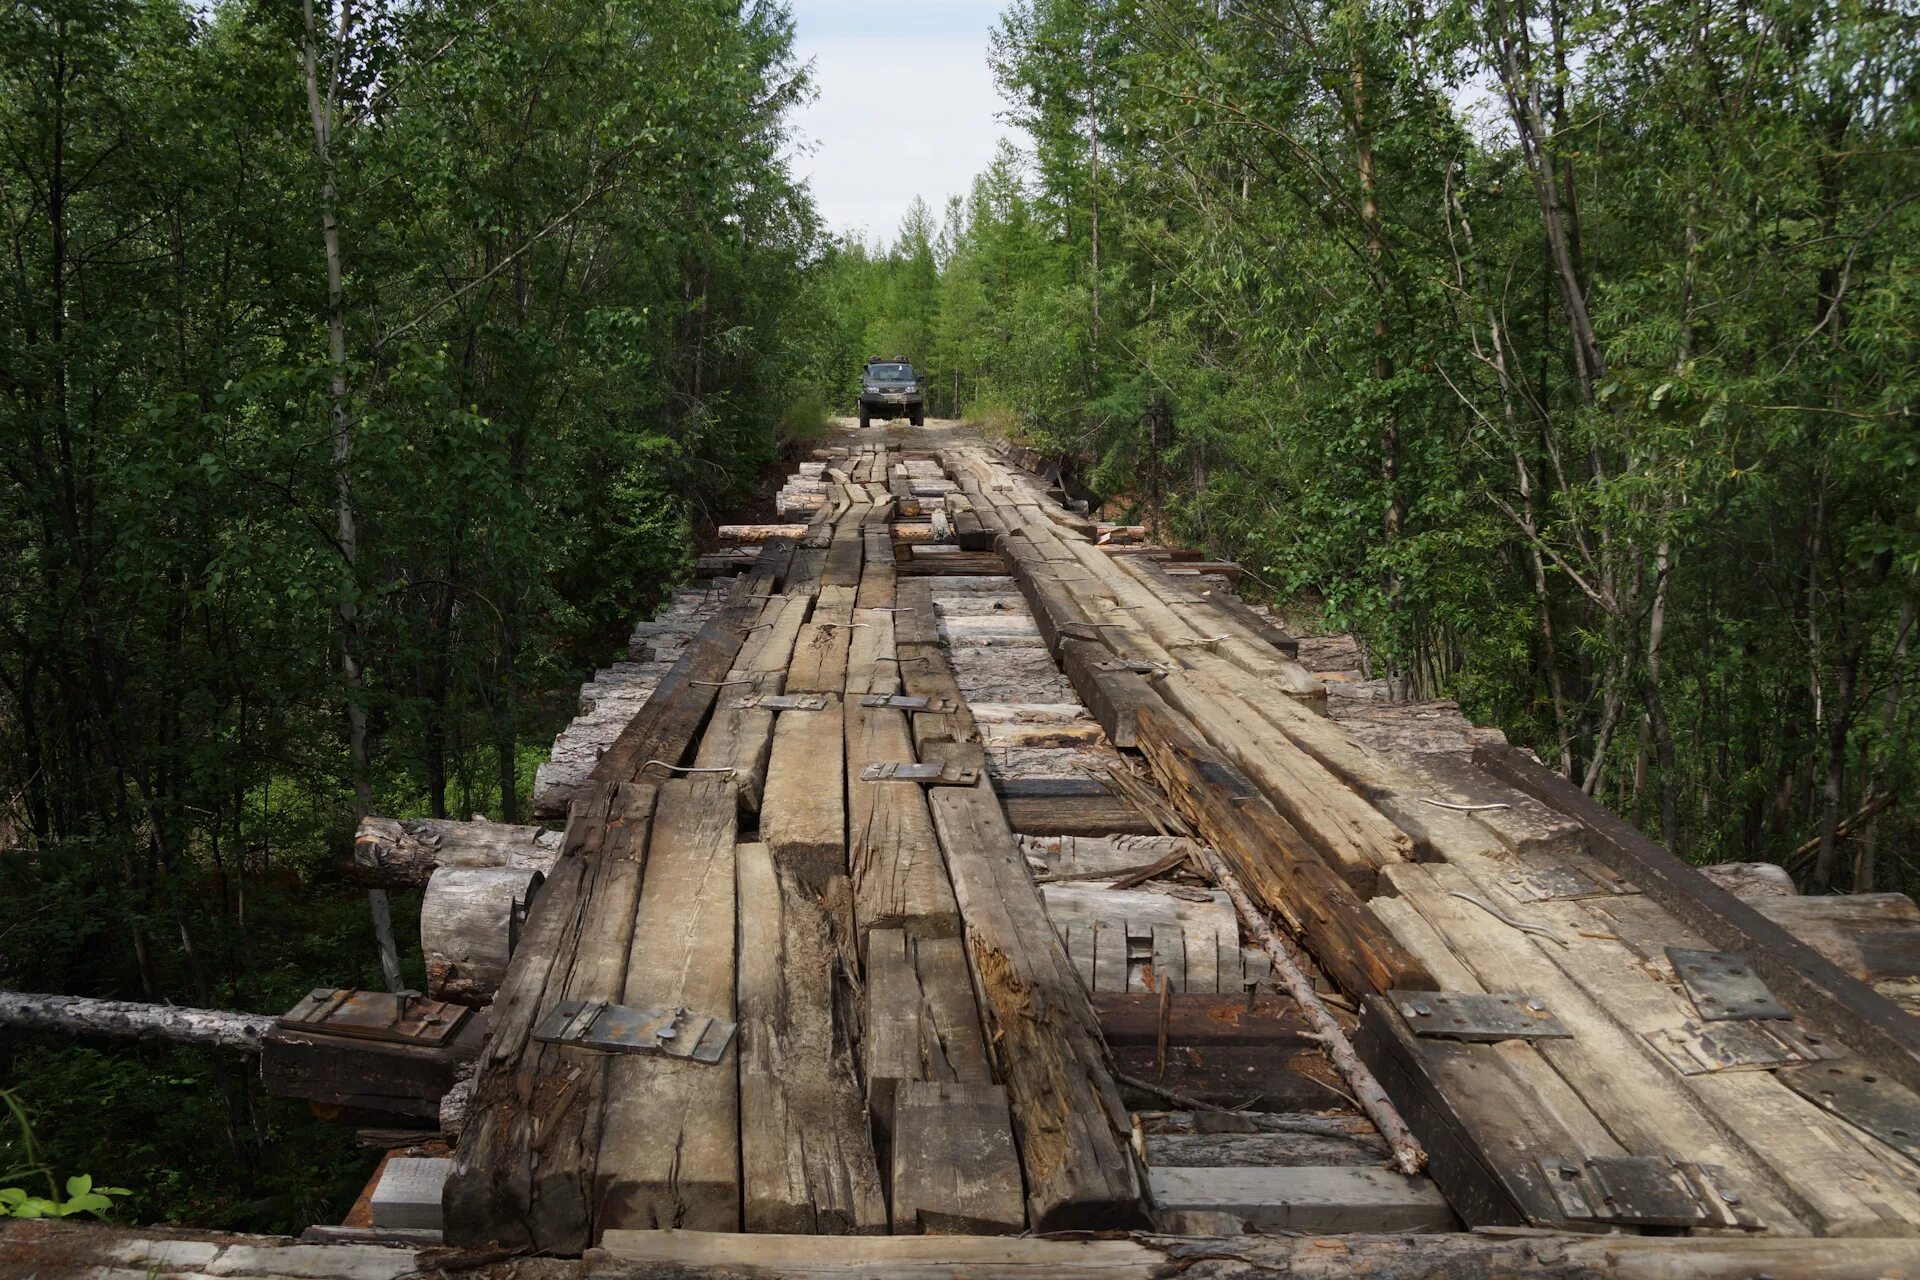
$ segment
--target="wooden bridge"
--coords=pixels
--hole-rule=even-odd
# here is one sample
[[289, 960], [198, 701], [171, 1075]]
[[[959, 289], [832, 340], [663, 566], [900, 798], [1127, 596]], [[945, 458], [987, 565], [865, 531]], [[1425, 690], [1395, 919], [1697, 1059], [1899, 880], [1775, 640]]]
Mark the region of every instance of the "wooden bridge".
[[[439, 1261], [498, 1262], [515, 1274], [1093, 1275], [1205, 1274], [1884, 1275], [1920, 1272], [1920, 1024], [1906, 1008], [1920, 982], [1920, 912], [1899, 896], [1803, 899], [1766, 882], [1721, 887], [1447, 704], [1391, 707], [1231, 591], [1233, 571], [1075, 513], [1039, 459], [938, 428], [852, 435], [817, 453], [781, 495], [795, 525], [738, 527], [705, 582], [635, 632], [632, 661], [599, 674], [541, 778], [536, 807], [565, 820], [564, 835], [469, 824], [369, 823], [359, 855], [370, 879], [431, 884], [424, 927], [437, 998], [491, 1006], [425, 1046], [388, 1044], [350, 1070], [322, 1011], [267, 1033], [268, 1072], [309, 1095], [367, 1109], [370, 1073], [436, 1111], [453, 1080]], [[106, 1236], [39, 1228], [0, 1233], [0, 1266], [59, 1250], [108, 1275]], [[329, 1271], [303, 1253], [299, 1275], [404, 1275], [413, 1253], [362, 1239]], [[186, 1274], [281, 1274], [301, 1245], [258, 1241], [247, 1265], [185, 1250]], [[114, 1259], [167, 1241], [120, 1232]]]

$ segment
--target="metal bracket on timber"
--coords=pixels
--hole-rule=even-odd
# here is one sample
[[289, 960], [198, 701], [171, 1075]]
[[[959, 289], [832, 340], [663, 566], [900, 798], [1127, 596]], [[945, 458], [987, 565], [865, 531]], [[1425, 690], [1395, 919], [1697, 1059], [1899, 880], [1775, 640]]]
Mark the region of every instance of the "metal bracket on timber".
[[1560, 1021], [1539, 997], [1523, 993], [1467, 993], [1395, 990], [1389, 995], [1415, 1035], [1488, 1043], [1514, 1039], [1573, 1038], [1573, 1032]]
[[1920, 1021], [1712, 881], [1533, 758], [1512, 747], [1482, 746], [1474, 750], [1474, 761], [1498, 779], [1585, 825], [1589, 850], [1598, 860], [1624, 876], [1713, 947], [1738, 953], [1750, 959], [1755, 976], [1811, 1029], [1837, 1037], [1909, 1089], [1920, 1092]]
[[686, 1009], [640, 1009], [598, 1000], [570, 1000], [561, 1002], [534, 1028], [534, 1040], [609, 1053], [655, 1053], [712, 1064], [720, 1061], [737, 1028], [733, 1021], [692, 1013]]
[[268, 1092], [276, 1097], [305, 1098], [319, 1110], [346, 1117], [438, 1119], [440, 1099], [454, 1087], [464, 1063], [478, 1056], [488, 1022], [487, 1013], [440, 1001], [385, 993], [322, 988], [297, 1002], [261, 1039], [261, 1074]]
[[859, 779], [867, 782], [890, 781], [916, 781], [931, 785], [972, 786], [979, 780], [978, 770], [938, 761], [919, 763], [902, 763], [886, 762], [867, 764], [861, 771]]
[[1539, 1162], [1547, 1183], [1570, 1219], [1633, 1226], [1684, 1228], [1760, 1229], [1764, 1224], [1750, 1211], [1725, 1170], [1718, 1166], [1650, 1157], [1618, 1156], [1574, 1158], [1546, 1157]]

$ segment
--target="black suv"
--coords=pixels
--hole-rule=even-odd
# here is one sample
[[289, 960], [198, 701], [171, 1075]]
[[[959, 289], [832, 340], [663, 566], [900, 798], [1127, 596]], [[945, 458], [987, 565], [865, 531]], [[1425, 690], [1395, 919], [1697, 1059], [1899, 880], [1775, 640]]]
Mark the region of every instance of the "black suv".
[[867, 428], [873, 418], [887, 419], [908, 416], [914, 426], [924, 426], [924, 401], [913, 367], [905, 361], [869, 360], [864, 369], [858, 408], [860, 428]]

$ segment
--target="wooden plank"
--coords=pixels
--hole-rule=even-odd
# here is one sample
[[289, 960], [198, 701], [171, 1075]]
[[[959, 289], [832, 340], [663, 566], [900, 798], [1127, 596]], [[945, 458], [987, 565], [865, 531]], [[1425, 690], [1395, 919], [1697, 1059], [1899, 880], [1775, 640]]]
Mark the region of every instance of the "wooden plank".
[[1432, 977], [1403, 947], [1243, 774], [1207, 746], [1185, 720], [1161, 706], [1140, 708], [1142, 742], [1157, 779], [1184, 816], [1227, 858], [1248, 890], [1262, 906], [1282, 917], [1304, 941], [1326, 972], [1343, 990], [1355, 995], [1396, 989], [1432, 989]]
[[[1579, 1150], [1591, 1154], [1667, 1155], [1723, 1166], [1749, 1207], [1775, 1232], [1805, 1231], [1792, 1195], [1738, 1138], [1736, 1130], [1693, 1096], [1677, 1074], [1655, 1057], [1633, 1028], [1624, 1025], [1555, 964], [1562, 947], [1537, 943], [1454, 893], [1473, 893], [1528, 921], [1545, 921], [1546, 904], [1521, 904], [1499, 898], [1454, 865], [1396, 867], [1391, 878], [1401, 897], [1468, 968], [1476, 985], [1458, 989], [1523, 990], [1542, 999], [1574, 1034], [1572, 1041], [1541, 1040], [1530, 1046], [1500, 1046], [1512, 1093], [1530, 1098], [1568, 1132]], [[1636, 987], [1654, 995], [1657, 986], [1646, 973], [1621, 967], [1607, 986], [1624, 996]], [[1577, 921], [1555, 921], [1551, 926], [1571, 941], [1581, 926]], [[1678, 1012], [1663, 986], [1656, 991], [1675, 1014], [1669, 1025], [1679, 1025]], [[1552, 1075], [1542, 1076], [1536, 1063], [1550, 1066]], [[1604, 942], [1604, 949], [1620, 951], [1619, 943]]]
[[590, 784], [574, 800], [562, 858], [532, 909], [525, 934], [495, 1003], [492, 1033], [477, 1070], [474, 1100], [445, 1193], [445, 1231], [449, 1240], [576, 1252], [590, 1244], [596, 1144], [607, 1077], [605, 1056], [534, 1041], [531, 1032], [543, 1016], [565, 998], [619, 1000], [655, 789], [648, 785]]
[[768, 600], [727, 677], [729, 685], [721, 689], [718, 704], [696, 750], [695, 765], [703, 769], [734, 768], [744, 812], [757, 812], [764, 787], [773, 738], [774, 712], [744, 704], [748, 698], [782, 693], [785, 672], [809, 605], [805, 597], [779, 596]]
[[1149, 1169], [1242, 1167], [1263, 1169], [1284, 1167], [1383, 1166], [1391, 1159], [1387, 1146], [1374, 1135], [1301, 1132], [1203, 1133], [1149, 1133], [1145, 1137]]
[[990, 553], [959, 552], [945, 555], [917, 556], [896, 564], [896, 574], [902, 578], [931, 575], [936, 576], [1001, 576], [1007, 574], [1007, 566], [999, 555]]
[[853, 879], [855, 917], [861, 932], [874, 928], [903, 928], [916, 936], [958, 936], [958, 911], [933, 828], [923, 785], [912, 781], [862, 781], [858, 774], [868, 763], [913, 763], [917, 760], [903, 711], [861, 707], [856, 704], [846, 707], [847, 805], [848, 855]]
[[754, 843], [738, 847], [740, 1109], [749, 1121], [740, 1130], [745, 1230], [861, 1235], [886, 1229], [887, 1210], [846, 1026], [835, 1015], [836, 988], [843, 985], [838, 944], [826, 904], [788, 868], [777, 867], [766, 845]]
[[1027, 1181], [1029, 1219], [1034, 1230], [1130, 1228], [1145, 1223], [1141, 1169], [1128, 1141], [1131, 1126], [1109, 1069], [1095, 1013], [1057, 938], [992, 791], [984, 786], [934, 788], [929, 800], [962, 913], [971, 965], [997, 1073], [1008, 1090]]
[[838, 693], [830, 695], [830, 705], [821, 711], [780, 711], [776, 719], [770, 765], [761, 810], [761, 835], [778, 866], [794, 869], [801, 882], [817, 893], [825, 893], [834, 878], [848, 875], [847, 854], [844, 721]]
[[[1174, 993], [1167, 1009], [1166, 1032], [1170, 1045], [1308, 1046], [1317, 1043], [1315, 1034], [1292, 1002], [1271, 990], [1263, 990], [1250, 1001], [1244, 995]], [[1111, 1046], [1154, 1046], [1161, 1031], [1161, 1001], [1158, 992], [1128, 993], [1096, 992], [1092, 998], [1106, 1041]]]
[[875, 929], [866, 934], [866, 1021], [862, 1043], [863, 1070], [870, 1113], [882, 1144], [891, 1142], [894, 1102], [901, 1081], [989, 1083], [992, 1078], [964, 951], [957, 938], [914, 938], [899, 929]]
[[1115, 664], [1114, 654], [1094, 641], [1067, 639], [1059, 647], [1062, 666], [1076, 692], [1116, 747], [1138, 746], [1137, 727], [1138, 708], [1161, 701], [1143, 675], [1132, 671], [1108, 669]]
[[1428, 1173], [1467, 1226], [1546, 1226], [1574, 1230], [1589, 1229], [1566, 1219], [1539, 1166], [1540, 1158], [1561, 1159], [1578, 1148], [1569, 1134], [1511, 1086], [1490, 1045], [1416, 1039], [1382, 996], [1368, 996], [1355, 1048], [1388, 1093], [1429, 1154]]
[[895, 1139], [892, 1149], [892, 1230], [896, 1234], [1019, 1234], [1026, 1226], [1020, 1165], [1011, 1133], [1006, 1089], [994, 1084], [913, 1081], [901, 1084], [895, 1110]]
[[786, 676], [785, 689], [789, 693], [822, 692], [840, 693], [845, 686], [851, 636], [850, 623], [827, 621], [806, 623], [799, 631], [793, 659]]
[[[588, 776], [592, 782], [628, 782], [639, 778], [649, 759], [680, 764], [714, 702], [720, 681], [724, 679], [744, 641], [745, 629], [760, 611], [760, 601], [747, 599], [745, 587], [737, 583], [726, 605], [697, 632], [685, 651]], [[666, 776], [655, 770], [653, 777]]]
[[1219, 1212], [1241, 1220], [1250, 1230], [1321, 1235], [1349, 1232], [1439, 1232], [1457, 1229], [1458, 1222], [1444, 1198], [1428, 1178], [1406, 1176], [1395, 1171], [1346, 1165], [1329, 1167], [1223, 1168], [1152, 1168], [1151, 1186], [1157, 1211], [1163, 1214]]
[[1920, 909], [1909, 896], [1897, 892], [1859, 895], [1768, 896], [1751, 899], [1754, 908], [1857, 979], [1872, 982], [1920, 976]]
[[1590, 851], [1719, 949], [1743, 953], [1773, 994], [1810, 1026], [1835, 1034], [1908, 1088], [1920, 1091], [1920, 1021], [1797, 939], [1749, 903], [1734, 897], [1557, 775], [1511, 747], [1476, 747], [1474, 760], [1503, 781], [1582, 822], [1588, 829]]
[[[738, 1044], [716, 1065], [656, 1055], [612, 1055], [595, 1177], [594, 1230], [668, 1227], [735, 1232], [740, 1226], [741, 1173], [739, 1139]], [[735, 1018], [735, 848], [737, 801], [730, 779], [688, 778], [665, 783], [660, 789], [643, 890], [632, 924], [632, 946], [617, 956], [625, 963], [624, 1003], [637, 1008], [685, 1008], [694, 1013], [729, 1019]], [[565, 1106], [564, 1090], [552, 1102]]]
[[1022, 835], [1049, 836], [1153, 835], [1160, 833], [1158, 828], [1130, 802], [1091, 779], [997, 779], [993, 782], [1011, 826]]

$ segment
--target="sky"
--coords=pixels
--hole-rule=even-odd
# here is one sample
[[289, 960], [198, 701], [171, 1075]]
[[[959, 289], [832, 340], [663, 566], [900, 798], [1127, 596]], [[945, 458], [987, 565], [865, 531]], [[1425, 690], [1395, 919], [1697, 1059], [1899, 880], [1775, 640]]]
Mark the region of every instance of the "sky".
[[862, 235], [868, 242], [891, 241], [910, 202], [917, 193], [940, 215], [949, 195], [963, 194], [991, 160], [998, 138], [1016, 135], [999, 117], [1004, 108], [987, 65], [988, 38], [1004, 4], [999, 0], [792, 0], [798, 57], [813, 63], [816, 100], [796, 114], [794, 123], [802, 148], [795, 156], [795, 170], [810, 181], [821, 214], [834, 231]]

